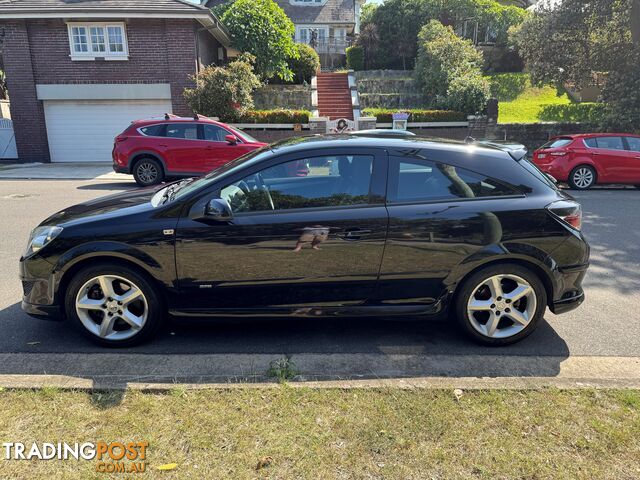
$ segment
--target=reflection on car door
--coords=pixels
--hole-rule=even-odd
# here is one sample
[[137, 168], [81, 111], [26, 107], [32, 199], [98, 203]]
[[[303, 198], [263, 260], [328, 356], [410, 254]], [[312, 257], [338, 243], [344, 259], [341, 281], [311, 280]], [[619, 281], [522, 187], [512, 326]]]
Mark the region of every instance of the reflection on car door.
[[[338, 149], [330, 152], [324, 150], [316, 155], [304, 154], [309, 158], [300, 158], [291, 153], [267, 167], [256, 166], [231, 178], [215, 192], [211, 192], [192, 207], [190, 215], [180, 219], [177, 232], [177, 263], [180, 288], [198, 300], [190, 307], [205, 309], [244, 306], [248, 308], [280, 307], [331, 306], [361, 304], [374, 294], [384, 248], [388, 218], [383, 198], [386, 167], [384, 152], [373, 149]], [[219, 195], [229, 202], [234, 212], [233, 221], [222, 223], [197, 221], [193, 217], [208, 201]], [[297, 176], [301, 162], [310, 166], [307, 176]]]
[[425, 305], [436, 311], [443, 305], [441, 301], [447, 290], [446, 279], [463, 261], [484, 248], [501, 242], [504, 222], [511, 226], [516, 225], [522, 213], [518, 212], [517, 205], [520, 201], [526, 210], [526, 198], [515, 187], [473, 172], [450, 165], [428, 160], [428, 155], [413, 151], [390, 151], [387, 195], [387, 204], [390, 217], [389, 230], [378, 288], [379, 301], [400, 305]]

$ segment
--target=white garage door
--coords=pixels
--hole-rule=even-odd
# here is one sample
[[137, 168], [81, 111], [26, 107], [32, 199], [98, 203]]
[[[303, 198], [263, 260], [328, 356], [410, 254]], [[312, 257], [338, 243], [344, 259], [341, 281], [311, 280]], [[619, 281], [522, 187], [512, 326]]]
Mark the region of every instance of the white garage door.
[[47, 132], [52, 162], [111, 162], [114, 137], [119, 134], [134, 120], [161, 116], [173, 109], [169, 100], [109, 100], [107, 101], [44, 101], [44, 107]]

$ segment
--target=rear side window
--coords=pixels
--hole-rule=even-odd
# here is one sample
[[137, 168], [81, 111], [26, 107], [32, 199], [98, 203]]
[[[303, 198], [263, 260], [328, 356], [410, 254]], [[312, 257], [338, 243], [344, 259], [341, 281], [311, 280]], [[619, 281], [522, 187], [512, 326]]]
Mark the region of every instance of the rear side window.
[[198, 139], [197, 124], [168, 124], [166, 128], [166, 137], [170, 138], [183, 139], [196, 140]]
[[596, 137], [597, 147], [601, 149], [616, 150], [625, 150], [625, 149], [622, 137], [616, 137], [613, 136], [609, 137]]
[[152, 125], [140, 128], [139, 130], [143, 135], [150, 136], [164, 136], [164, 126], [166, 125], [160, 124], [158, 125]]
[[597, 148], [597, 139], [595, 138], [585, 138], [584, 141], [585, 145], [590, 148]]
[[515, 188], [493, 178], [450, 165], [420, 159], [392, 158], [390, 163], [389, 182], [389, 202], [395, 203], [421, 201], [472, 198], [494, 197], [521, 194]]
[[631, 151], [640, 152], [640, 138], [636, 137], [626, 137], [627, 142]]
[[568, 145], [572, 143], [573, 139], [569, 138], [559, 138], [550, 141], [545, 144], [541, 147], [543, 149], [560, 148]]

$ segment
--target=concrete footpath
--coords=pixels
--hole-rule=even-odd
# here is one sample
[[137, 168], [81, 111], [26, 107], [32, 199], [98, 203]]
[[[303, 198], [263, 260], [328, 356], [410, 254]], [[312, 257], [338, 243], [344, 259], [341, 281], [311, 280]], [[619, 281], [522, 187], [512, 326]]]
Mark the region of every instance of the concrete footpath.
[[118, 174], [113, 171], [111, 163], [105, 162], [88, 162], [86, 163], [44, 163], [12, 164], [0, 165], [0, 179], [45, 179], [78, 180], [127, 181], [132, 181], [133, 177], [130, 175]]
[[[640, 357], [561, 357], [494, 355], [393, 355], [371, 354], [303, 354], [290, 357], [297, 375], [291, 379], [291, 385], [298, 387], [327, 388], [359, 388], [398, 387], [402, 388], [525, 389], [550, 387], [563, 388], [640, 388]], [[37, 388], [45, 386], [75, 389], [121, 389], [126, 388], [162, 391], [180, 386], [188, 389], [272, 386], [275, 380], [266, 375], [273, 361], [282, 359], [284, 355], [251, 354], [166, 355], [94, 353], [90, 354], [0, 354], [0, 388]]]

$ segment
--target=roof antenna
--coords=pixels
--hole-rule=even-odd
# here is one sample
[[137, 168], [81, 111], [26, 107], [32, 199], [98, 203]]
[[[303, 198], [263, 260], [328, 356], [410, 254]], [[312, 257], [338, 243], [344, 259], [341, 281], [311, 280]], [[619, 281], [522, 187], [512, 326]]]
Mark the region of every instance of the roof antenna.
[[193, 118], [195, 119], [193, 120], [199, 120], [200, 118], [199, 114], [198, 114], [194, 112]]
[[164, 120], [169, 120], [170, 118], [170, 117], [169, 113], [165, 113], [164, 118], [166, 119]]

